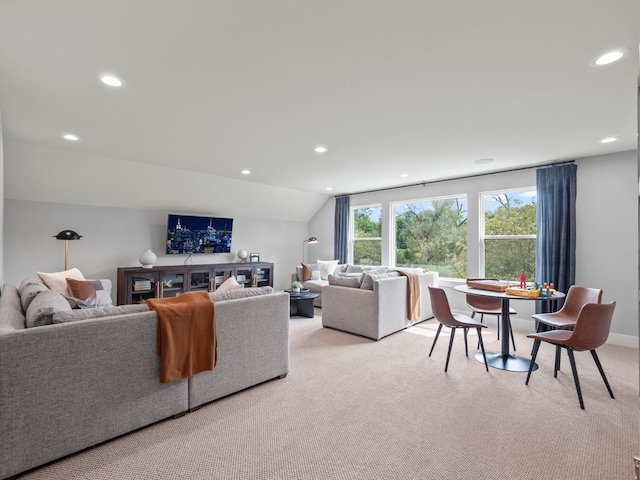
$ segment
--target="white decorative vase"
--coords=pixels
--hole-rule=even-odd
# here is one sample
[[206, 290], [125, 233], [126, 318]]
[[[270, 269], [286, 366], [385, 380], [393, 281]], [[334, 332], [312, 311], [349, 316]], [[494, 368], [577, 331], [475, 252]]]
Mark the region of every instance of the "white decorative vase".
[[142, 268], [152, 268], [155, 263], [157, 259], [157, 256], [150, 250], [146, 250], [140, 254], [138, 258], [139, 262], [142, 264]]
[[293, 293], [300, 293], [300, 288], [292, 288]]

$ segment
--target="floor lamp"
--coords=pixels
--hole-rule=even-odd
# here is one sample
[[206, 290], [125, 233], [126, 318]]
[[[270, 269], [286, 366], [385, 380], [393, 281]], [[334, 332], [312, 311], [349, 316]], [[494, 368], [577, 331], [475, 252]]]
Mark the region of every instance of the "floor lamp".
[[303, 252], [302, 263], [305, 263], [305, 246], [307, 243], [310, 244], [314, 244], [318, 243], [318, 241], [316, 237], [311, 237], [303, 241]]
[[83, 237], [74, 231], [70, 230], [63, 230], [53, 237], [59, 240], [65, 240], [65, 250], [64, 271], [68, 270], [68, 244], [69, 240], [78, 240]]

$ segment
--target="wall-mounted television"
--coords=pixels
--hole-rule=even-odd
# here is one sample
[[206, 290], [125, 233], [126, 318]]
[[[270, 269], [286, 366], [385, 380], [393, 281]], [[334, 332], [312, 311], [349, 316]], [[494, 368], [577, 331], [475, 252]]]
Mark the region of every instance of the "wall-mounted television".
[[167, 225], [166, 254], [192, 254], [229, 253], [231, 249], [233, 219], [229, 218], [196, 216], [169, 214]]

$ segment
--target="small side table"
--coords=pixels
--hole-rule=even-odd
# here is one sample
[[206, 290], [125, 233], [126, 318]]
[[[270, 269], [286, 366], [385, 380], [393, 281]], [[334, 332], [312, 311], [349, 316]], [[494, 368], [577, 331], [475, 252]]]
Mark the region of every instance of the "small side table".
[[302, 316], [310, 318], [313, 318], [315, 314], [314, 309], [314, 300], [319, 297], [319, 294], [306, 291], [299, 293], [293, 293], [290, 289], [284, 290], [289, 293], [290, 299], [290, 316]]

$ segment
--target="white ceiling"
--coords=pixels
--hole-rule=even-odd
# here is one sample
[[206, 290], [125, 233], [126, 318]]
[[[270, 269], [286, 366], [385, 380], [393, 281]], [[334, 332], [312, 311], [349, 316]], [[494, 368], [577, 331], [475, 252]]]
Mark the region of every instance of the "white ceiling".
[[[638, 0], [534, 0], [465, 0], [250, 0], [1, 0], [0, 5], [0, 108], [5, 140], [73, 150], [82, 153], [182, 169], [320, 194], [352, 192], [634, 149], [637, 145]], [[607, 67], [593, 68], [588, 65], [593, 58], [615, 47], [630, 47], [631, 55]], [[124, 89], [105, 88], [96, 78], [102, 71], [117, 74], [127, 83]], [[79, 135], [80, 141], [72, 144], [60, 138], [66, 131]], [[318, 143], [330, 150], [321, 156], [312, 151]], [[476, 165], [474, 159], [495, 158], [491, 164]], [[616, 143], [599, 144], [607, 136], [620, 137]]]

